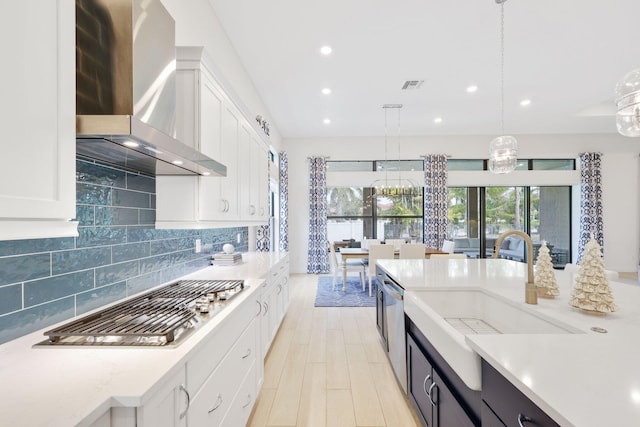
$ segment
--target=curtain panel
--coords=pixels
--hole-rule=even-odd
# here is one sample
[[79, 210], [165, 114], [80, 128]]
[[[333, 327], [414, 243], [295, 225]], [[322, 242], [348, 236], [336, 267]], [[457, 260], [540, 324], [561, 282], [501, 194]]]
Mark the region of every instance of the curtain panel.
[[327, 248], [327, 200], [326, 177], [326, 159], [323, 157], [312, 157], [310, 161], [309, 188], [309, 234], [308, 245], [307, 272], [312, 274], [329, 273], [329, 268]]
[[[261, 225], [256, 227], [256, 252], [271, 252], [271, 227], [270, 225], [271, 221], [271, 217], [269, 220], [269, 224], [265, 225]], [[270, 176], [270, 167], [271, 162], [267, 159], [265, 159], [267, 162], [267, 176]], [[269, 179], [267, 179], [267, 184], [266, 194], [270, 194], [270, 188]]]
[[424, 173], [424, 208], [423, 212], [424, 242], [427, 247], [437, 248], [441, 248], [447, 235], [448, 221], [447, 156], [442, 154], [425, 155], [423, 163]]
[[578, 263], [580, 262], [585, 246], [592, 236], [600, 245], [604, 253], [603, 217], [602, 194], [602, 184], [601, 153], [580, 153], [581, 177], [580, 221], [580, 226], [578, 246]]
[[279, 153], [279, 251], [288, 251], [288, 157], [286, 152], [283, 151]]

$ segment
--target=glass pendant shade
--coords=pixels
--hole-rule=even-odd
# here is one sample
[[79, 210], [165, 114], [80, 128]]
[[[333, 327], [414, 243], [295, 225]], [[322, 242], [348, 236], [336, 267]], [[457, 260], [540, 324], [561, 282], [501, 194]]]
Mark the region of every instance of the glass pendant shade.
[[499, 174], [512, 172], [516, 168], [517, 162], [517, 142], [515, 138], [511, 136], [501, 136], [492, 140], [490, 144], [489, 168], [490, 172]]
[[617, 109], [616, 120], [618, 132], [624, 136], [635, 137], [640, 137], [640, 69], [636, 69], [626, 74], [623, 78], [617, 85], [615, 91]]

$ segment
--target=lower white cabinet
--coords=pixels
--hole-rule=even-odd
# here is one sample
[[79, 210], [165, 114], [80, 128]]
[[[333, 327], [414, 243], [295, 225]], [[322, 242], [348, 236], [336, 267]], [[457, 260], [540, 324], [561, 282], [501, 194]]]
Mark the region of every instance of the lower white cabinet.
[[187, 389], [185, 381], [185, 369], [182, 365], [176, 372], [163, 381], [161, 386], [147, 402], [140, 408], [138, 408], [136, 415], [136, 426], [163, 427], [182, 427], [187, 426], [187, 413], [189, 409], [190, 401], [190, 395]]
[[[254, 398], [256, 385], [255, 368], [256, 359], [255, 336], [255, 323], [253, 320], [223, 360], [210, 375], [200, 390], [194, 397], [188, 412], [188, 426], [218, 426], [227, 415], [233, 418], [240, 415], [232, 413], [233, 409], [242, 408], [246, 400], [245, 396], [237, 396], [238, 391], [248, 372], [254, 372], [248, 380], [250, 384], [251, 391], [250, 395]], [[239, 403], [234, 402], [236, 398], [241, 399]]]

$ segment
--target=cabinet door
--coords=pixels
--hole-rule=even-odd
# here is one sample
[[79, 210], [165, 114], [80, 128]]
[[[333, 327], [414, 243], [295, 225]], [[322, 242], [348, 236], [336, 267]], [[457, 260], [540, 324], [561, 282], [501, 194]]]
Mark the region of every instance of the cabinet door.
[[11, 19], [4, 19], [0, 31], [3, 41], [3, 56], [8, 59], [0, 72], [0, 91], [2, 98], [0, 114], [3, 118], [3, 163], [0, 169], [0, 240], [77, 235], [77, 223], [68, 220], [75, 217], [75, 2], [71, 0], [31, 0], [12, 2], [10, 11], [4, 10]]
[[431, 392], [431, 397], [437, 406], [437, 410], [434, 414], [434, 426], [439, 426], [474, 427], [474, 424], [465, 412], [436, 370], [433, 369], [432, 374], [435, 385]]
[[238, 178], [240, 171], [238, 165], [238, 156], [239, 144], [238, 140], [239, 114], [230, 108], [224, 107], [222, 114], [222, 136], [221, 157], [222, 161], [227, 167], [227, 176], [223, 178], [217, 178], [221, 186], [221, 201], [223, 206], [222, 219], [236, 220], [238, 216]]
[[435, 427], [434, 421], [437, 421], [437, 407], [433, 405], [429, 395], [429, 389], [433, 383], [433, 379], [432, 366], [410, 335], [407, 335], [408, 395], [410, 399], [416, 408], [424, 424], [430, 427]]
[[238, 165], [239, 175], [238, 179], [239, 185], [239, 200], [240, 218], [246, 220], [250, 219], [256, 214], [255, 207], [251, 210], [251, 171], [253, 168], [251, 152], [251, 148], [252, 144], [250, 132], [246, 123], [242, 123], [239, 127], [239, 139]]
[[185, 384], [185, 371], [183, 366], [179, 371], [174, 374], [167, 380], [163, 384], [159, 389], [144, 406], [139, 409], [137, 415], [137, 426], [142, 427], [182, 427], [186, 426], [189, 397]]

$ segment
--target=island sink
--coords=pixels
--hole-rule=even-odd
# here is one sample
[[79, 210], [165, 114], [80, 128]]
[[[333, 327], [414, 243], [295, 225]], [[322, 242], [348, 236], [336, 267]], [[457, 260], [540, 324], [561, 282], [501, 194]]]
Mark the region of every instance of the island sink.
[[584, 333], [578, 329], [537, 312], [526, 306], [481, 289], [432, 289], [409, 292], [405, 293], [405, 312], [423, 332], [427, 338], [469, 388], [473, 390], [481, 390], [481, 365], [480, 356], [466, 343], [465, 336], [473, 334], [551, 334]]

